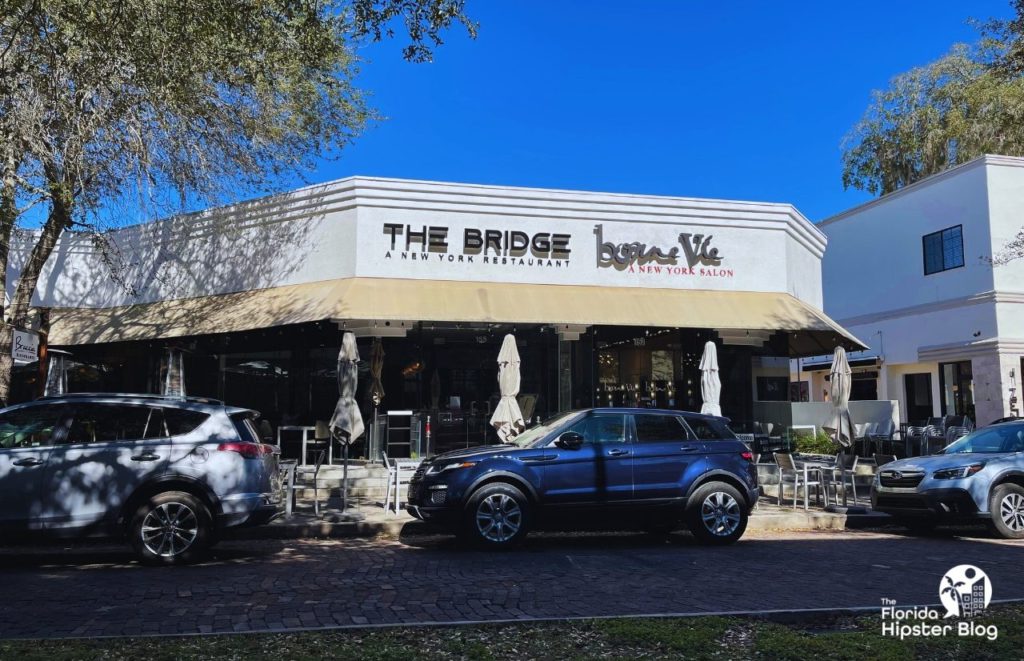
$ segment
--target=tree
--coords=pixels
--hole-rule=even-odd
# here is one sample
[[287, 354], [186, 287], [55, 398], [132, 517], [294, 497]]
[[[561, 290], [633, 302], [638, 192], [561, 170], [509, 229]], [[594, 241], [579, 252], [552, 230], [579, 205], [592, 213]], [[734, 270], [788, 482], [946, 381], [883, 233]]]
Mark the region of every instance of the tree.
[[874, 92], [872, 102], [862, 118], [845, 137], [843, 143], [843, 184], [846, 189], [851, 187], [877, 194], [889, 193], [918, 180], [987, 153], [1024, 156], [1024, 78], [1004, 75], [995, 68], [996, 43], [988, 42], [975, 48], [959, 45], [940, 60], [897, 76], [886, 90]]
[[12, 328], [25, 326], [40, 272], [65, 230], [90, 232], [102, 243], [106, 219], [121, 205], [155, 204], [180, 209], [275, 184], [282, 175], [303, 171], [319, 156], [332, 156], [358, 134], [372, 114], [354, 81], [357, 61], [353, 48], [363, 40], [393, 36], [392, 23], [402, 20], [410, 41], [403, 54], [412, 62], [428, 61], [444, 30], [459, 22], [474, 36], [476, 27], [463, 13], [464, 0], [117, 0], [0, 0], [0, 291], [6, 291], [6, 271], [13, 232], [24, 231], [33, 245], [22, 267], [8, 309], [0, 308], [0, 402], [7, 403], [12, 365]]

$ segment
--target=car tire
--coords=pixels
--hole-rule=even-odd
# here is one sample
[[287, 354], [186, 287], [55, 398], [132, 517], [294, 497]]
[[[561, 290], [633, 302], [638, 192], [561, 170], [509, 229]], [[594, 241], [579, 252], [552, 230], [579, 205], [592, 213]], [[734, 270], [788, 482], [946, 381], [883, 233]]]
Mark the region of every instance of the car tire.
[[990, 529], [999, 536], [1008, 539], [1024, 539], [1024, 487], [1011, 483], [1005, 483], [997, 486], [993, 489], [990, 498], [990, 506], [991, 518], [989, 522]]
[[473, 493], [469, 500], [461, 532], [464, 539], [477, 547], [488, 549], [502, 549], [511, 547], [519, 543], [526, 536], [532, 515], [530, 502], [521, 490], [510, 484], [501, 482], [486, 484]]
[[136, 511], [129, 528], [130, 541], [134, 550], [144, 563], [158, 565], [173, 565], [189, 563], [201, 557], [206, 552], [214, 538], [212, 516], [203, 502], [189, 493], [178, 491], [167, 491], [151, 497]]
[[686, 513], [688, 527], [698, 541], [707, 544], [723, 545], [734, 543], [743, 535], [748, 523], [748, 513], [745, 501], [738, 490], [733, 486], [723, 482], [711, 482], [701, 486], [689, 497]]

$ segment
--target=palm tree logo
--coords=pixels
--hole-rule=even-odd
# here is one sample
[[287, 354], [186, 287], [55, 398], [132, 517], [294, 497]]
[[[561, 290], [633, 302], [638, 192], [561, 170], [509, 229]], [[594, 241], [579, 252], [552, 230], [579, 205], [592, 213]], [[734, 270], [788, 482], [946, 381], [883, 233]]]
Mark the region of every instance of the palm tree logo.
[[944, 577], [944, 581], [947, 585], [941, 591], [940, 595], [949, 595], [954, 599], [956, 607], [956, 611], [953, 615], [960, 617], [964, 613], [963, 594], [960, 589], [964, 586], [964, 581], [958, 581], [954, 582], [948, 573]]
[[992, 594], [992, 585], [987, 575], [978, 567], [971, 565], [958, 565], [947, 572], [941, 580], [939, 594], [946, 611], [945, 617], [972, 618], [984, 610], [989, 605]]

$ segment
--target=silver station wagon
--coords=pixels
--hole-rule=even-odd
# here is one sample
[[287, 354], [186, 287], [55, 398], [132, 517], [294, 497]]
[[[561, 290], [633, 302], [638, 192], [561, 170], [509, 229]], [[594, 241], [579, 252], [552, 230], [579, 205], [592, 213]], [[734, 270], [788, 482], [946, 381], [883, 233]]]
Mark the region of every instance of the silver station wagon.
[[73, 394], [38, 400], [0, 410], [0, 540], [15, 533], [39, 533], [70, 537], [115, 535], [127, 539], [143, 561], [167, 564], [187, 562], [201, 555], [225, 528], [266, 523], [279, 515], [283, 502], [278, 471], [278, 449], [259, 442], [253, 423], [258, 413], [199, 398], [178, 399], [146, 395]]

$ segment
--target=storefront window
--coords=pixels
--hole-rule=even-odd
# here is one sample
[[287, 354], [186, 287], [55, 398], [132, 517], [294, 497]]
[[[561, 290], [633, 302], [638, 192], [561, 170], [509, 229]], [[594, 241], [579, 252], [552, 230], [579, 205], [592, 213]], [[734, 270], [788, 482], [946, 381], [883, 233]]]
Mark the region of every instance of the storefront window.
[[966, 416], [975, 421], [975, 411], [973, 391], [973, 380], [972, 365], [970, 361], [962, 361], [953, 363], [940, 363], [939, 368], [941, 400], [941, 415], [951, 415]]
[[[224, 355], [222, 372], [224, 399], [229, 404], [258, 410], [266, 417], [278, 415], [289, 409], [288, 386], [291, 367], [291, 351], [274, 351]], [[281, 424], [280, 420], [273, 420], [277, 424]]]

